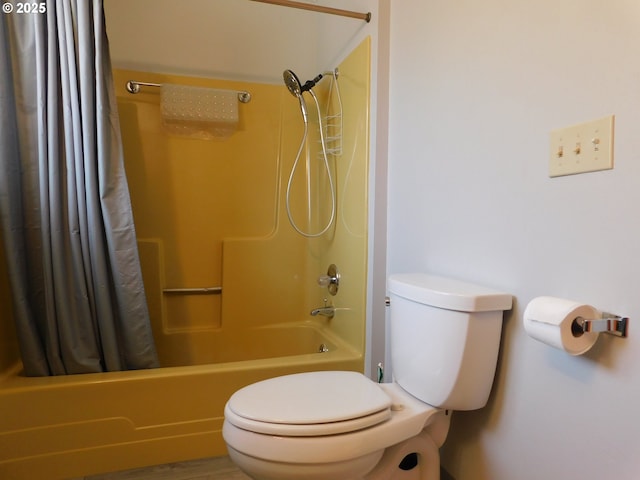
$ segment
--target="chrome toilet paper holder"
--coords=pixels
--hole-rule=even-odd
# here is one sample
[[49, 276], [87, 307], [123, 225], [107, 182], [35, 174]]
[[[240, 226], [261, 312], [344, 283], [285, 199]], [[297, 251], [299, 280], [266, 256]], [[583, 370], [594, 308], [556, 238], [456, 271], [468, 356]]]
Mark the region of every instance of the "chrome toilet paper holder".
[[571, 326], [571, 330], [574, 337], [578, 337], [585, 333], [591, 332], [600, 333], [606, 333], [625, 338], [628, 336], [628, 328], [629, 318], [620, 316], [605, 312], [602, 313], [602, 318], [596, 319], [586, 319], [582, 317], [578, 317], [574, 319]]

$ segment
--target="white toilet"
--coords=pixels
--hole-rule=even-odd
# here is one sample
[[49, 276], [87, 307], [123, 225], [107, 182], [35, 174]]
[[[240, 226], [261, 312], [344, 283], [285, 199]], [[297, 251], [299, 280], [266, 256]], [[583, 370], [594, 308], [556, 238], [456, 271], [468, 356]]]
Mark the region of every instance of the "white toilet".
[[423, 274], [402, 274], [389, 277], [391, 350], [394, 383], [377, 384], [357, 372], [325, 371], [296, 374], [273, 378], [244, 387], [232, 395], [226, 406], [223, 433], [231, 459], [247, 474], [257, 480], [436, 480], [440, 478], [439, 449], [447, 436], [452, 410], [472, 410], [481, 408], [486, 404], [493, 382], [501, 332], [503, 311], [512, 308], [511, 295], [451, 279]]

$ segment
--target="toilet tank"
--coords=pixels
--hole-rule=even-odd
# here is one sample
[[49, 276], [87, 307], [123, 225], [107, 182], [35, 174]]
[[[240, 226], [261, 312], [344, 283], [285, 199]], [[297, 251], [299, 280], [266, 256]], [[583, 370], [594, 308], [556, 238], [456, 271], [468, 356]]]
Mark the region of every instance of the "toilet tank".
[[448, 278], [424, 274], [397, 274], [389, 276], [391, 356], [394, 380], [406, 391], [426, 403], [435, 407], [456, 410], [472, 410], [481, 408], [486, 405], [494, 378], [499, 348], [503, 317], [503, 311], [511, 309], [512, 303], [511, 295], [480, 286]]

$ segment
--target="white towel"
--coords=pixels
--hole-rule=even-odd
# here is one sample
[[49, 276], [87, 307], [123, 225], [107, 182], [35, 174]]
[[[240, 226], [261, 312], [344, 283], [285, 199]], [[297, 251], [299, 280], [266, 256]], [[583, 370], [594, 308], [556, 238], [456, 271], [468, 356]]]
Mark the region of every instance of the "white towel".
[[161, 100], [160, 104], [163, 126], [166, 131], [171, 134], [203, 139], [226, 139], [236, 131], [239, 119], [237, 91], [224, 90], [168, 84], [162, 84], [161, 89]]

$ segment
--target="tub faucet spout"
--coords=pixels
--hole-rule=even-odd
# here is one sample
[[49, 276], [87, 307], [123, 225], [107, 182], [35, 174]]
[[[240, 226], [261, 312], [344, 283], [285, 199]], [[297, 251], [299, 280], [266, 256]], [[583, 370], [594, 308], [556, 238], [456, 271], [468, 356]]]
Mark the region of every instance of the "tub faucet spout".
[[311, 316], [315, 316], [319, 315], [324, 316], [329, 318], [333, 318], [335, 314], [335, 307], [326, 305], [323, 307], [317, 308], [310, 311]]

